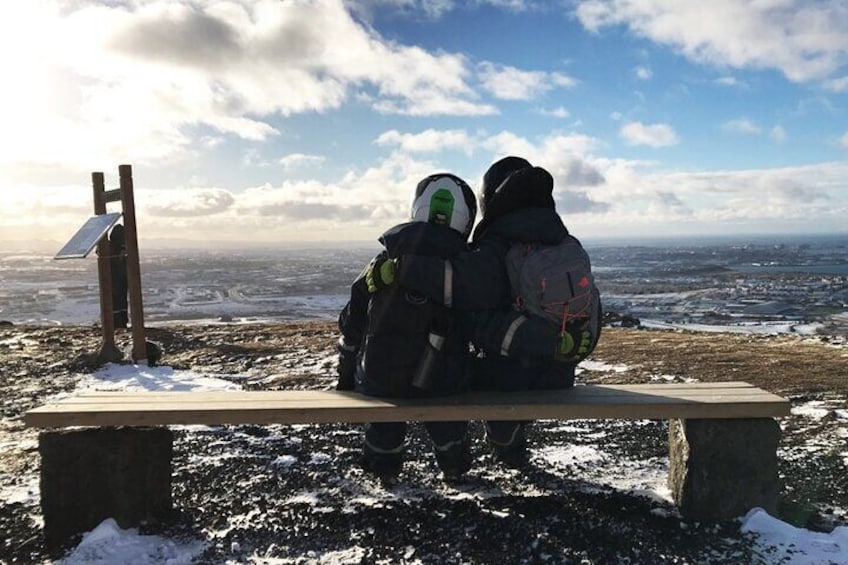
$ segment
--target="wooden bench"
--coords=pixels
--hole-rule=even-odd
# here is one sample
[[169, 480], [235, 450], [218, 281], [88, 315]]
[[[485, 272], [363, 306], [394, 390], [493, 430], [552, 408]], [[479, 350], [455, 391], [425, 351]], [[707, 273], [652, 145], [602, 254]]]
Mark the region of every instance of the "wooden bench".
[[432, 399], [379, 399], [350, 392], [322, 391], [156, 392], [89, 392], [29, 410], [23, 417], [29, 427], [54, 428], [38, 435], [41, 458], [41, 499], [46, 543], [58, 546], [74, 534], [91, 529], [106, 517], [114, 517], [123, 528], [170, 513], [172, 435], [167, 426], [180, 425], [361, 423], [383, 421], [625, 419], [669, 419], [669, 485], [684, 518], [719, 521], [737, 517], [756, 505], [774, 512], [779, 492], [776, 451], [781, 429], [773, 418], [788, 415], [790, 401], [742, 382], [715, 383], [620, 385], [587, 385], [568, 390], [503, 393], [479, 392]]

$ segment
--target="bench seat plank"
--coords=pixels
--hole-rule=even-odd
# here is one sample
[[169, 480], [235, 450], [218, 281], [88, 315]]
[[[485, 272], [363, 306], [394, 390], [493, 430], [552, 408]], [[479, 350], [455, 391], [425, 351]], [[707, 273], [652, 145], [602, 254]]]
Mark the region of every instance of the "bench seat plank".
[[586, 385], [567, 390], [527, 391], [504, 393], [482, 392], [428, 399], [383, 399], [332, 390], [197, 392], [89, 392], [48, 404], [24, 413], [24, 422], [31, 427], [51, 428], [75, 426], [155, 426], [160, 425], [279, 424], [350, 422], [470, 420], [581, 419], [750, 418], [785, 416], [789, 413], [789, 401], [746, 383], [725, 383], [650, 384], [638, 385]]

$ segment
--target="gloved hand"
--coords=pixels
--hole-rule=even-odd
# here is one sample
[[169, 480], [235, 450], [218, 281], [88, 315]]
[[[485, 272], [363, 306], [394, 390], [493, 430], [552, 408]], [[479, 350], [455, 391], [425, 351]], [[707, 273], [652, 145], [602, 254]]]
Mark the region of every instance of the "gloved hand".
[[395, 277], [397, 269], [397, 259], [375, 258], [369, 265], [366, 271], [365, 279], [369, 293], [374, 293], [395, 284]]
[[355, 376], [357, 365], [357, 360], [358, 346], [349, 344], [345, 336], [341, 336], [336, 345], [338, 354], [337, 370], [338, 380], [335, 390], [354, 390], [355, 386]]
[[559, 338], [555, 355], [555, 359], [565, 361], [571, 361], [580, 359], [588, 353], [592, 342], [592, 337], [591, 333], [588, 329], [572, 328], [564, 331]]
[[354, 390], [355, 386], [356, 358], [357, 356], [355, 351], [349, 351], [345, 350], [340, 347], [339, 349], [337, 369], [338, 379], [336, 390], [344, 391], [347, 390]]

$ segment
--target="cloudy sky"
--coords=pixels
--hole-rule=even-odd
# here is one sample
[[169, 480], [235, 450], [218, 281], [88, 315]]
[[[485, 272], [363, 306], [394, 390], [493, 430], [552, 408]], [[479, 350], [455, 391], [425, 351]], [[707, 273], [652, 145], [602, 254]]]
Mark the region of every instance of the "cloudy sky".
[[0, 4], [0, 56], [5, 77], [0, 95], [0, 242], [30, 238], [65, 242], [91, 213], [90, 172], [104, 171], [109, 188], [117, 186], [117, 165], [133, 164], [141, 239], [151, 243], [167, 239], [224, 242], [373, 241], [384, 229], [406, 219], [415, 182], [432, 172], [454, 171], [476, 189], [490, 162], [508, 154], [522, 155], [555, 175], [557, 207], [571, 230], [586, 241], [602, 237], [715, 234], [847, 232], [848, 202], [848, 4], [842, 0], [473, 0], [466, 2], [447, 0], [152, 0], [6, 0]]

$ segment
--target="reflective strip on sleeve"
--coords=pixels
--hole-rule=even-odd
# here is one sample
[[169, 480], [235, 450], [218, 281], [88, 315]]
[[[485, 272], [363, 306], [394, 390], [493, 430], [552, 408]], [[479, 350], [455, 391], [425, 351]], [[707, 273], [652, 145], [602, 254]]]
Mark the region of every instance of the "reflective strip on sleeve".
[[510, 325], [503, 339], [500, 352], [502, 356], [508, 356], [511, 344], [518, 329], [527, 319], [525, 316], [518, 316]]
[[444, 305], [448, 307], [452, 307], [452, 296], [453, 274], [452, 264], [447, 260], [445, 260], [444, 275], [444, 286], [443, 290], [444, 300]]
[[338, 348], [345, 351], [352, 352], [356, 351], [357, 347], [354, 345], [348, 345], [345, 340], [344, 336], [341, 336], [338, 342]]

